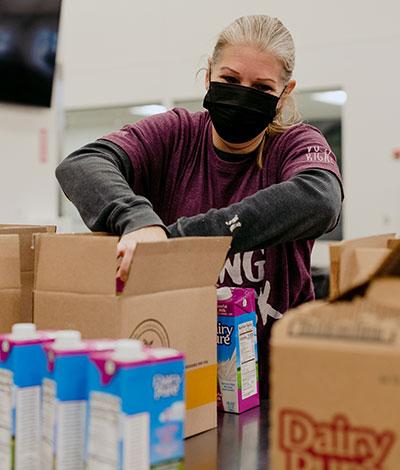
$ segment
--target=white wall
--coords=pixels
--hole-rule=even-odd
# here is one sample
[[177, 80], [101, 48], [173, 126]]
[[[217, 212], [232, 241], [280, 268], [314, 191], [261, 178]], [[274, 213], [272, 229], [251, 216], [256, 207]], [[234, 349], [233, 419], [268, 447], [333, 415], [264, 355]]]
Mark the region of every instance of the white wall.
[[348, 93], [348, 100], [344, 108], [343, 170], [346, 189], [344, 224], [345, 234], [347, 238], [388, 231], [400, 232], [400, 163], [393, 160], [391, 154], [394, 147], [400, 145], [400, 122], [399, 118], [400, 90], [397, 83], [400, 72], [399, 52], [400, 48], [400, 31], [398, 24], [400, 4], [397, 0], [369, 1], [355, 1], [337, 0], [330, 2], [303, 0], [299, 2], [284, 2], [277, 0], [270, 0], [268, 10], [272, 15], [280, 17], [293, 33], [297, 46], [297, 59], [296, 77], [300, 87], [305, 89], [341, 87]]
[[343, 88], [348, 94], [348, 101], [344, 108], [344, 166], [343, 170], [346, 188], [344, 223], [345, 237], [352, 237], [387, 231], [400, 231], [400, 164], [391, 158], [392, 148], [400, 144], [400, 126], [398, 116], [400, 101], [400, 88], [397, 83], [400, 72], [399, 50], [400, 42], [400, 29], [398, 25], [400, 6], [398, 0], [384, 0], [380, 2], [355, 0], [283, 2], [279, 0], [259, 1], [217, 1], [189, 2], [184, 0], [154, 1], [137, 3], [130, 0], [116, 0], [112, 3], [105, 0], [65, 1], [64, 43], [65, 75], [65, 103], [68, 108], [97, 106], [131, 102], [164, 101], [203, 95], [202, 79], [195, 81], [194, 74], [211, 50], [217, 34], [230, 20], [242, 14], [265, 13], [280, 17], [293, 33], [297, 47], [297, 65], [295, 74], [301, 89]]
[[[64, 106], [69, 109], [111, 106], [150, 102], [170, 103], [174, 99], [189, 99], [203, 96], [203, 78], [195, 79], [196, 72], [210, 52], [218, 32], [232, 19], [242, 14], [267, 13], [280, 17], [292, 31], [297, 45], [296, 77], [301, 89], [343, 88], [349, 95], [344, 110], [344, 176], [346, 187], [345, 218], [345, 237], [352, 237], [393, 230], [400, 231], [400, 162], [391, 159], [391, 149], [400, 144], [399, 118], [400, 90], [397, 83], [400, 72], [400, 31], [398, 24], [400, 5], [397, 0], [352, 0], [284, 2], [280, 0], [205, 0], [198, 2], [183, 0], [154, 0], [143, 2], [128, 0], [64, 0], [60, 55]], [[5, 106], [0, 106], [0, 155], [3, 160], [0, 178], [0, 221], [36, 221], [55, 216], [57, 211], [56, 184], [53, 174], [57, 160], [56, 111], [42, 111]], [[38, 130], [49, 126], [49, 146], [48, 163], [40, 163], [38, 149]]]
[[167, 102], [172, 99], [183, 99], [201, 95], [204, 89], [202, 77], [196, 82], [195, 76], [198, 69], [204, 65], [219, 31], [236, 17], [245, 14], [266, 12], [266, 0], [205, 0], [201, 1], [185, 0], [152, 0], [148, 1], [116, 0], [64, 0], [64, 11], [62, 55], [64, 60], [65, 104], [68, 109], [95, 106], [110, 106], [128, 103]]
[[0, 183], [0, 223], [56, 223], [58, 211], [58, 190], [54, 175], [54, 171], [58, 157], [57, 122], [55, 109], [43, 109], [22, 106], [0, 105], [0, 156], [1, 160]]

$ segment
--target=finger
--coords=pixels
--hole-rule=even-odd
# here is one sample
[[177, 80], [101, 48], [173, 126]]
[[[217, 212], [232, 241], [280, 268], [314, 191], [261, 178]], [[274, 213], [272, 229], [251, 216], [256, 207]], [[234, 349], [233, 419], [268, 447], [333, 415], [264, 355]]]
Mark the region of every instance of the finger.
[[116, 270], [117, 274], [116, 275], [117, 278], [120, 277], [120, 268], [121, 264], [125, 251], [126, 248], [125, 243], [121, 242], [119, 242], [117, 246], [117, 254], [116, 265], [117, 263]]
[[117, 258], [119, 258], [123, 256], [125, 252], [126, 248], [126, 245], [124, 241], [120, 241], [117, 246]]
[[131, 246], [125, 250], [118, 273], [117, 274], [123, 282], [126, 282], [128, 278], [134, 251], [136, 247], [136, 243]]
[[120, 256], [118, 256], [116, 261], [117, 267], [116, 265], [117, 276], [118, 278], [118, 275], [120, 268], [122, 260], [122, 257]]

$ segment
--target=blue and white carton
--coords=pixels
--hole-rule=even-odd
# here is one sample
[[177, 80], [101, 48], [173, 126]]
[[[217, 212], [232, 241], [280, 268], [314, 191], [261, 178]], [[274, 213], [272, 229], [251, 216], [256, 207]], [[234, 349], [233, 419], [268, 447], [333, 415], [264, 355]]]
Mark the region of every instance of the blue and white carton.
[[151, 397], [151, 403], [150, 454], [151, 468], [160, 468], [167, 465], [169, 469], [178, 469], [183, 468], [184, 446], [184, 422], [185, 412], [184, 389], [184, 364], [183, 355], [175, 350], [166, 348], [149, 349], [149, 354], [152, 360], [151, 375], [151, 384], [152, 388]]
[[184, 405], [184, 368], [183, 357], [180, 353], [171, 350], [158, 352], [154, 350], [145, 349], [141, 343], [133, 340], [119, 340], [113, 352], [91, 355], [89, 370], [89, 415], [88, 470], [107, 469], [128, 470], [132, 469], [145, 470], [167, 464], [169, 468], [182, 468], [183, 451]]
[[13, 325], [11, 334], [0, 335], [0, 469], [31, 470], [41, 470], [40, 458], [41, 422], [41, 387], [46, 365], [46, 358], [43, 345], [53, 341], [52, 337], [44, 333], [37, 332], [34, 324], [30, 323]]
[[82, 341], [80, 332], [72, 330], [66, 330], [58, 332], [54, 342], [45, 346], [47, 361], [47, 367], [43, 380], [42, 419], [42, 470], [83, 470], [85, 465], [85, 447], [88, 389], [88, 357], [91, 352], [95, 351], [112, 349], [114, 342], [101, 340]]

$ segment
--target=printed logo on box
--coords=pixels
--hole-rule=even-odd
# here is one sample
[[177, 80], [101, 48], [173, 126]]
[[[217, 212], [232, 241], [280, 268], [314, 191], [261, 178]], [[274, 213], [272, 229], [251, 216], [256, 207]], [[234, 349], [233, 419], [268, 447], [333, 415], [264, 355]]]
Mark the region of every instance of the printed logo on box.
[[162, 323], [157, 320], [153, 319], [147, 319], [137, 325], [130, 336], [130, 338], [139, 340], [143, 342], [146, 346], [153, 347], [170, 347], [170, 340], [166, 329]]
[[353, 425], [348, 417], [342, 414], [334, 415], [331, 421], [325, 422], [316, 421], [313, 417], [306, 413], [292, 409], [282, 409], [279, 416], [279, 447], [286, 455], [285, 470], [368, 470], [383, 470], [386, 459], [395, 441], [395, 434], [391, 431], [387, 430], [380, 432], [368, 427], [358, 427]]
[[180, 375], [176, 374], [172, 374], [166, 375], [158, 374], [153, 377], [154, 399], [158, 400], [162, 398], [176, 397], [180, 390], [180, 386], [182, 382]]

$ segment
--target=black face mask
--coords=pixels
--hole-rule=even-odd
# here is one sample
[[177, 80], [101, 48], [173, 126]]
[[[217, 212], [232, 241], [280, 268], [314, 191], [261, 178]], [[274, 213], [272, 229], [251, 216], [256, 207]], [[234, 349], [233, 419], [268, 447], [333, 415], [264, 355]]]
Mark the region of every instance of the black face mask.
[[216, 131], [221, 138], [230, 143], [244, 143], [253, 139], [263, 131], [273, 120], [276, 114], [276, 108], [280, 97], [248, 87], [236, 84], [223, 83], [211, 81], [203, 102], [204, 108], [208, 109], [213, 124]]

